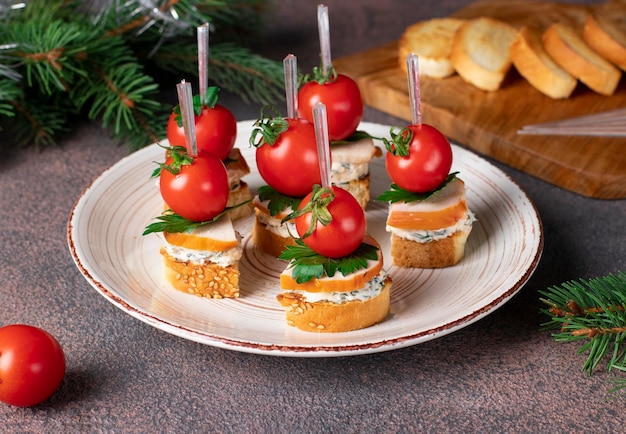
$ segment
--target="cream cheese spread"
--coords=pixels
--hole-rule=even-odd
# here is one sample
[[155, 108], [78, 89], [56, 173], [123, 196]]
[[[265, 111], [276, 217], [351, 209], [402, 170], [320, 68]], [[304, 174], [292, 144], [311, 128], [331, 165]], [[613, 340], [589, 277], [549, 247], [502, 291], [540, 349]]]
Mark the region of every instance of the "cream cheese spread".
[[331, 179], [333, 183], [338, 184], [346, 183], [363, 178], [369, 173], [369, 163], [337, 163], [333, 162], [331, 165]]
[[238, 262], [242, 255], [242, 250], [240, 247], [236, 247], [222, 251], [213, 251], [189, 249], [183, 247], [175, 246], [166, 243], [164, 246], [165, 251], [172, 257], [178, 261], [185, 262], [191, 262], [201, 264], [210, 262], [224, 267], [232, 265]]
[[383, 270], [379, 275], [370, 280], [364, 287], [359, 289], [345, 292], [312, 292], [296, 290], [286, 290], [289, 292], [301, 295], [307, 302], [328, 302], [338, 304], [359, 300], [360, 301], [365, 301], [379, 295], [383, 289], [387, 275]]
[[473, 213], [468, 208], [468, 210], [464, 218], [459, 219], [455, 225], [445, 228], [433, 230], [412, 230], [400, 229], [386, 225], [386, 230], [391, 233], [401, 238], [412, 241], [423, 243], [429, 242], [446, 238], [459, 231], [470, 231], [474, 222], [476, 219]]

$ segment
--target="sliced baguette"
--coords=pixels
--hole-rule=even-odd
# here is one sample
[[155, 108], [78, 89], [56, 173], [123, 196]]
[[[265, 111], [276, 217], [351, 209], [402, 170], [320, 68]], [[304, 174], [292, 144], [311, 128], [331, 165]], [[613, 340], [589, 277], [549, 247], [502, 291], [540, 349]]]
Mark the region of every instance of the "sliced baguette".
[[577, 84], [577, 80], [569, 73], [553, 60], [545, 50], [541, 38], [541, 33], [537, 29], [525, 26], [520, 29], [517, 37], [511, 46], [511, 57], [513, 64], [518, 72], [535, 88], [544, 94], [554, 99], [568, 98], [571, 95]]
[[254, 225], [252, 229], [252, 238], [254, 247], [261, 251], [277, 258], [288, 245], [295, 245], [294, 238], [282, 236], [276, 232], [272, 231], [270, 227], [262, 222], [260, 213], [263, 213], [257, 208], [255, 208], [255, 218]]
[[472, 228], [473, 215], [468, 209], [464, 182], [458, 178], [445, 187], [441, 192], [422, 201], [405, 203], [401, 202], [391, 203], [387, 220], [386, 230], [391, 233], [391, 247], [390, 252], [394, 266], [413, 268], [442, 268], [457, 264], [464, 256], [465, 245]]
[[[290, 207], [273, 216], [270, 215], [270, 210], [267, 208], [268, 202], [260, 200], [256, 195], [253, 201], [254, 207], [255, 220], [252, 230], [252, 238], [255, 248], [272, 256], [277, 257], [280, 255], [287, 245], [295, 245], [295, 241], [291, 235], [287, 225], [293, 223], [286, 223], [281, 225], [280, 221], [293, 211]], [[294, 228], [292, 233], [296, 233]]]
[[459, 231], [446, 238], [425, 243], [418, 243], [399, 237], [393, 233], [391, 236], [391, 251], [393, 259], [393, 265], [400, 267], [413, 268], [444, 268], [457, 264], [464, 256], [465, 245], [470, 232], [468, 231]]
[[335, 142], [331, 144], [331, 154], [332, 158], [331, 171], [331, 180], [333, 184], [345, 189], [351, 193], [358, 201], [361, 207], [365, 209], [370, 200], [370, 184], [369, 167], [371, 162], [374, 158], [383, 156], [380, 148], [375, 146], [371, 138], [366, 138], [357, 141], [345, 142]]
[[616, 65], [626, 72], [626, 30], [620, 27], [610, 20], [600, 16], [596, 17], [590, 13], [584, 25], [582, 35], [584, 40], [590, 47], [607, 60]]
[[507, 23], [486, 17], [482, 17], [467, 21], [460, 26], [454, 37], [451, 52], [451, 61], [457, 73], [466, 81], [482, 90], [491, 91], [499, 89], [511, 65], [510, 47], [517, 35], [516, 29]]
[[163, 232], [166, 244], [161, 247], [160, 251], [163, 261], [164, 278], [177, 290], [187, 293], [208, 298], [239, 298], [239, 271], [238, 266], [242, 253], [238, 236], [229, 217], [225, 215], [215, 222], [198, 227], [189, 232], [173, 233]]
[[590, 48], [572, 26], [562, 23], [554, 23], [547, 28], [542, 37], [546, 51], [557, 63], [592, 90], [600, 94], [609, 96], [614, 93], [621, 77], [621, 71]]
[[[227, 170], [230, 188], [228, 201], [226, 207], [232, 207], [241, 204], [252, 199], [252, 195], [248, 185], [241, 179], [250, 173], [250, 169], [245, 159], [238, 148], [233, 148], [224, 163]], [[251, 201], [244, 205], [239, 206], [228, 211], [228, 215], [234, 220], [252, 215], [253, 207]]]
[[442, 78], [453, 75], [455, 71], [450, 58], [453, 38], [458, 29], [465, 20], [454, 18], [434, 18], [429, 20], [418, 22], [406, 28], [399, 41], [399, 56], [398, 60], [400, 69], [406, 74], [407, 70], [406, 59], [412, 53], [419, 56], [419, 69], [420, 75], [429, 77]]
[[163, 259], [164, 269], [164, 278], [168, 282], [177, 290], [186, 293], [202, 297], [219, 299], [224, 298], [238, 298], [240, 294], [239, 283], [239, 278], [240, 274], [237, 263], [226, 267], [211, 263], [198, 263], [178, 261], [167, 253], [163, 246], [160, 251]]
[[333, 333], [344, 332], [366, 328], [381, 322], [390, 314], [390, 294], [392, 283], [391, 279], [387, 278], [380, 293], [376, 296], [363, 301], [359, 300], [348, 301], [340, 304], [331, 302], [319, 301], [313, 302], [307, 301], [301, 293], [292, 293], [288, 292], [277, 295], [277, 301], [286, 308], [286, 323], [303, 331]]

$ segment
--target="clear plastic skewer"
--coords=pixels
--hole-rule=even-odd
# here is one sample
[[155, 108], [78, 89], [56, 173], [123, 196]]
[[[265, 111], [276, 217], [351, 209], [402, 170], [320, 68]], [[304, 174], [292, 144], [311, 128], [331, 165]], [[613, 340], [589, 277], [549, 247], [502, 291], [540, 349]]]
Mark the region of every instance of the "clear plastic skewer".
[[208, 75], [209, 53], [209, 33], [210, 27], [208, 23], [205, 23], [197, 28], [198, 61], [199, 91], [202, 105], [207, 105], [206, 97], [208, 86]]
[[406, 60], [408, 80], [408, 86], [412, 120], [412, 125], [422, 125], [421, 104], [419, 68], [419, 57], [415, 54], [410, 54]]
[[298, 80], [297, 75], [297, 56], [290, 54], [283, 59], [283, 62], [286, 94], [287, 118], [290, 119], [298, 119], [297, 108], [297, 84]]
[[321, 187], [331, 187], [331, 165], [330, 144], [328, 132], [326, 105], [318, 101], [313, 108], [313, 113], [314, 125], [316, 136], [316, 141], [320, 165]]
[[191, 84], [183, 80], [177, 85], [177, 90], [180, 109], [184, 132], [186, 140], [187, 153], [193, 157], [197, 157], [197, 147], [195, 125], [195, 119], [193, 107], [192, 92]]
[[320, 52], [322, 68], [322, 71], [325, 77], [332, 68], [331, 54], [330, 39], [329, 20], [328, 7], [320, 3], [317, 10], [318, 16], [318, 29], [320, 44]]

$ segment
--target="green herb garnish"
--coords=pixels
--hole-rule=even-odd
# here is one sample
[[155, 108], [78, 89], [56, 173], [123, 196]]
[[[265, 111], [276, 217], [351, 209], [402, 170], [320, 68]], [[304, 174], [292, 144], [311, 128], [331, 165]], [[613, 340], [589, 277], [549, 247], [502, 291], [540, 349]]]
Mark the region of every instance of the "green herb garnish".
[[289, 269], [292, 268], [292, 275], [297, 283], [302, 283], [307, 282], [315, 278], [318, 279], [326, 276], [333, 277], [337, 271], [346, 276], [359, 270], [367, 268], [367, 260], [378, 260], [378, 247], [367, 243], [363, 243], [352, 253], [346, 256], [339, 258], [329, 258], [321, 255], [315, 252], [311, 249], [300, 239], [295, 239], [296, 246], [287, 246], [280, 255], [279, 259], [290, 261]]
[[357, 130], [353, 134], [346, 138], [341, 140], [334, 141], [330, 143], [331, 146], [336, 145], [347, 143], [356, 142], [367, 138], [379, 140], [384, 140], [381, 138], [375, 137], [364, 131]]
[[293, 210], [297, 209], [301, 201], [301, 198], [284, 195], [268, 185], [265, 185], [258, 188], [257, 193], [261, 202], [268, 201], [268, 209], [272, 217], [278, 214], [289, 207]]
[[455, 179], [458, 172], [454, 172], [449, 174], [441, 185], [435, 189], [428, 192], [420, 193], [416, 193], [405, 190], [395, 184], [391, 184], [390, 189], [378, 196], [375, 200], [377, 201], [394, 203], [399, 202], [408, 202], [422, 201], [431, 198], [441, 191], [451, 182]]
[[194, 229], [201, 226], [215, 222], [229, 211], [251, 202], [252, 199], [237, 204], [226, 208], [212, 219], [207, 221], [196, 222], [183, 217], [169, 209], [163, 212], [163, 214], [155, 218], [156, 222], [149, 224], [145, 229], [142, 235], [146, 235], [152, 233], [162, 232], [175, 233], [190, 232]]

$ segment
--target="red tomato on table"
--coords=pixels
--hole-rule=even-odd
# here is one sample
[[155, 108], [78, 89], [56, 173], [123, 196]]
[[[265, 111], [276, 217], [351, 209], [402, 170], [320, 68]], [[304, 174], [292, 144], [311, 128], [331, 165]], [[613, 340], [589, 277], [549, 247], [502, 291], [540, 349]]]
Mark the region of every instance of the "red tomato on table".
[[[210, 221], [224, 210], [228, 201], [229, 189], [228, 174], [223, 162], [217, 156], [209, 155], [193, 158], [191, 164], [183, 164], [177, 173], [173, 173], [165, 169], [161, 170], [159, 183], [162, 197], [166, 204], [177, 214], [187, 219], [197, 222]], [[165, 162], [165, 166], [171, 166], [174, 159], [170, 156]]]
[[[228, 155], [232, 149], [236, 140], [237, 128], [236, 120], [233, 114], [223, 106], [216, 104], [213, 108], [205, 106], [202, 107], [200, 114], [194, 116], [195, 124], [198, 155], [203, 156], [208, 153], [217, 156], [220, 160], [224, 160]], [[168, 121], [167, 128], [167, 137], [171, 146], [186, 146], [186, 141], [182, 123], [179, 125], [177, 120], [178, 114], [172, 113]]]
[[416, 193], [422, 193], [432, 191], [442, 184], [449, 173], [452, 162], [452, 148], [446, 137], [438, 129], [426, 124], [411, 125], [394, 137], [386, 156], [385, 165], [390, 178], [396, 185], [405, 190]]
[[363, 116], [363, 100], [358, 86], [353, 79], [343, 74], [337, 74], [335, 80], [331, 78], [322, 84], [316, 81], [311, 81], [303, 85], [298, 91], [298, 110], [299, 116], [313, 123], [313, 107], [319, 102], [325, 104], [327, 111], [329, 141], [345, 140], [355, 132]]
[[29, 407], [42, 402], [50, 397], [60, 385], [65, 374], [66, 364], [64, 353], [57, 339], [42, 329], [28, 325], [17, 324], [0, 327], [0, 401], [16, 406]]
[[[295, 218], [296, 229], [302, 240], [307, 246], [320, 255], [331, 258], [337, 258], [349, 255], [357, 249], [364, 239], [366, 228], [366, 219], [363, 209], [351, 193], [339, 187], [333, 186], [332, 190], [334, 197], [326, 207], [332, 218], [330, 223], [325, 225], [318, 221], [311, 235], [304, 237], [310, 227], [313, 216], [310, 211]], [[302, 200], [299, 209], [304, 209], [314, 196], [313, 191]]]
[[278, 136], [273, 144], [264, 139], [257, 145], [256, 154], [256, 162], [260, 174], [267, 184], [282, 194], [294, 197], [301, 197], [311, 192], [313, 185], [321, 183], [321, 179], [314, 125], [303, 119], [286, 119], [288, 127]]

